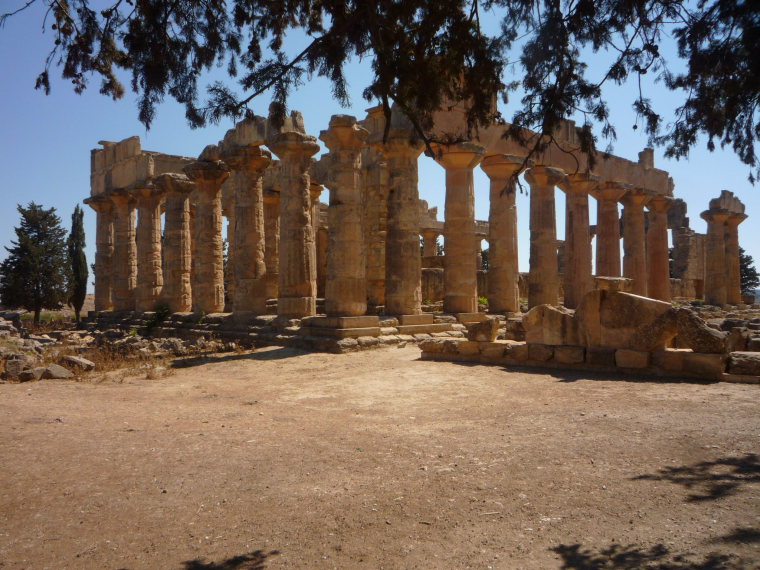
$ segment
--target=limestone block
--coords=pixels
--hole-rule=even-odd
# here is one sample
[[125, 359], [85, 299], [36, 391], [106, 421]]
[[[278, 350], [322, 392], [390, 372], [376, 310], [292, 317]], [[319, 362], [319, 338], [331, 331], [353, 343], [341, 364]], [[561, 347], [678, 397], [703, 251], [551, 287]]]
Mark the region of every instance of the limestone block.
[[684, 354], [683, 371], [688, 374], [702, 377], [719, 379], [725, 371], [726, 365], [727, 355], [724, 354], [688, 352]]
[[496, 342], [483, 343], [480, 351], [484, 358], [491, 360], [502, 360], [504, 356], [507, 345], [505, 343], [496, 341]]
[[525, 329], [525, 338], [528, 343], [555, 345], [569, 345], [578, 346], [583, 344], [573, 312], [563, 307], [555, 307], [548, 305], [539, 305], [530, 310], [523, 319], [523, 325]]
[[95, 367], [95, 363], [85, 358], [71, 355], [66, 355], [62, 357], [61, 362], [71, 367], [79, 368], [84, 371], [92, 371]]
[[529, 346], [524, 342], [508, 342], [504, 350], [505, 357], [520, 362], [528, 361], [529, 355]]
[[469, 323], [482, 322], [488, 319], [487, 314], [476, 312], [471, 313], [457, 313], [456, 316], [458, 322], [465, 324]]
[[631, 350], [627, 349], [618, 349], [615, 353], [615, 365], [621, 368], [629, 368], [640, 369], [649, 367], [650, 353], [648, 352]]
[[689, 349], [667, 349], [652, 353], [652, 363], [655, 367], [668, 372], [682, 372], [684, 364], [684, 354], [693, 352]]
[[42, 379], [68, 379], [73, 377], [74, 375], [72, 372], [62, 366], [56, 364], [52, 364], [47, 366], [42, 374]]
[[700, 353], [712, 353], [721, 354], [726, 352], [726, 333], [716, 330], [710, 327], [697, 315], [693, 311], [683, 308], [678, 310], [677, 317], [678, 335], [679, 339], [695, 352]]
[[473, 341], [466, 340], [459, 342], [458, 347], [458, 354], [465, 356], [469, 356], [476, 355], [480, 353], [480, 343]]
[[747, 345], [747, 351], [754, 352], [760, 352], [760, 336], [754, 336], [749, 339]]
[[528, 359], [532, 361], [543, 362], [551, 360], [553, 355], [553, 347], [543, 344], [527, 343], [528, 351]]
[[420, 348], [423, 353], [436, 353], [436, 354], [444, 352], [444, 345], [445, 341], [440, 340], [431, 338], [432, 339], [427, 339], [419, 343]]
[[742, 327], [733, 327], [726, 338], [726, 352], [746, 351], [751, 334], [748, 328]]
[[471, 323], [467, 325], [467, 339], [471, 341], [484, 342], [493, 342], [496, 338], [498, 334], [499, 324], [499, 320], [495, 318], [490, 317], [481, 322]]
[[34, 367], [34, 368], [26, 370], [19, 372], [17, 377], [20, 382], [35, 381], [41, 379], [47, 367]]
[[584, 347], [576, 346], [556, 346], [554, 349], [554, 360], [559, 363], [566, 364], [576, 364], [583, 363], [585, 359], [585, 351]]
[[401, 325], [419, 325], [434, 324], [434, 316], [431, 314], [420, 314], [418, 315], [400, 315], [398, 319]]
[[457, 354], [459, 351], [459, 344], [463, 341], [450, 339], [443, 341], [443, 353], [452, 354]]
[[586, 363], [597, 366], [611, 367], [615, 367], [615, 357], [616, 349], [605, 347], [586, 347]]
[[729, 355], [728, 372], [732, 374], [749, 375], [760, 376], [760, 353], [743, 351], [736, 351], [738, 352], [733, 352]]

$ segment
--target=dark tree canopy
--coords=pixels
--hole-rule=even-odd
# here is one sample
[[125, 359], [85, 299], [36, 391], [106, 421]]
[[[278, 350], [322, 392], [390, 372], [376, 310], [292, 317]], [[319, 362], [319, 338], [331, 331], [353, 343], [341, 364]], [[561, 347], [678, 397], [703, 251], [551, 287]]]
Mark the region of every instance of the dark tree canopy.
[[739, 247], [740, 274], [741, 292], [744, 294], [754, 294], [756, 289], [760, 288], [760, 276], [754, 264], [752, 256], [748, 255], [744, 249]]
[[[536, 151], [548, 143], [563, 118], [581, 118], [579, 130], [584, 151], [596, 148], [592, 125], [610, 142], [616, 137], [603, 92], [604, 84], [631, 82], [632, 103], [652, 143], [664, 145], [668, 156], [684, 157], [703, 134], [710, 148], [729, 145], [750, 168], [751, 181], [759, 173], [755, 145], [760, 133], [760, 48], [760, 4], [753, 0], [377, 0], [107, 0], [16, 0], [16, 12], [38, 2], [48, 8], [45, 26], [53, 32], [54, 44], [36, 86], [49, 92], [51, 68], [58, 64], [77, 92], [85, 89], [92, 78], [100, 80], [100, 92], [117, 99], [125, 94], [119, 71], [131, 74], [131, 89], [139, 95], [139, 119], [148, 127], [154, 118], [156, 105], [168, 96], [185, 105], [188, 122], [194, 127], [229, 116], [243, 116], [254, 99], [265, 94], [273, 99], [277, 116], [285, 116], [288, 93], [311, 75], [325, 76], [332, 84], [332, 95], [341, 103], [347, 103], [345, 64], [356, 56], [368, 62], [374, 75], [362, 94], [369, 101], [397, 105], [412, 118], [421, 135], [429, 132], [431, 113], [447, 101], [469, 100], [469, 125], [489, 124], [496, 118], [492, 101], [521, 87], [525, 94], [509, 121], [513, 126], [550, 135], [532, 140]], [[683, 102], [673, 117], [661, 115], [643, 87], [646, 74], [683, 95]], [[207, 97], [200, 96], [199, 74], [219, 64], [226, 65], [231, 81], [208, 86]], [[301, 52], [289, 58], [284, 46], [289, 30], [301, 29], [311, 41]], [[605, 68], [589, 70], [583, 60], [592, 52], [607, 51], [610, 60]], [[664, 45], [675, 40], [680, 62], [666, 61]], [[519, 137], [519, 128], [511, 128], [506, 134]], [[0, 19], [0, 23], [15, 13], [11, 9]]]
[[4, 248], [10, 253], [0, 266], [0, 301], [5, 306], [15, 308], [20, 307], [33, 312], [35, 325], [39, 322], [42, 309], [60, 309], [66, 299], [68, 274], [67, 268], [66, 233], [61, 226], [61, 220], [55, 213], [55, 208], [46, 209], [32, 202], [25, 208], [18, 204], [17, 209], [21, 216], [20, 225], [14, 229], [17, 237], [10, 248]]
[[74, 309], [76, 321], [80, 322], [80, 315], [86, 296], [88, 273], [88, 269], [85, 251], [84, 213], [81, 207], [77, 204], [72, 215], [72, 221], [71, 228], [67, 242], [68, 257], [70, 270], [70, 276], [68, 304]]

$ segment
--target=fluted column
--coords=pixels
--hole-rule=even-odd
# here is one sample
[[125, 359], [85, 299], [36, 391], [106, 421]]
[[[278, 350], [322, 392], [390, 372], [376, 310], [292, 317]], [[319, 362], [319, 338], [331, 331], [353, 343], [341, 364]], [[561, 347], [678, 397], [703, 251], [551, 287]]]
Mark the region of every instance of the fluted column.
[[135, 188], [129, 191], [135, 199], [138, 216], [136, 230], [137, 280], [135, 298], [135, 310], [143, 312], [154, 310], [159, 302], [163, 286], [162, 258], [161, 247], [161, 204], [163, 197], [163, 193], [161, 189], [152, 186]]
[[278, 295], [279, 265], [280, 216], [279, 212], [280, 206], [280, 195], [279, 191], [269, 189], [264, 192], [263, 196], [264, 202], [265, 236], [266, 293], [268, 299], [276, 299]]
[[388, 173], [387, 162], [380, 149], [368, 149], [364, 151], [371, 161], [365, 169], [365, 189], [364, 226], [366, 249], [366, 265], [367, 297], [368, 305], [372, 307], [385, 304], [385, 277], [386, 269], [385, 265], [388, 206]]
[[620, 220], [618, 208], [618, 203], [630, 186], [612, 181], [608, 181], [601, 184], [591, 191], [597, 202], [596, 260], [595, 275], [600, 276], [621, 277], [620, 240]]
[[[316, 183], [311, 177], [309, 190], [311, 209], [311, 221], [313, 230], [314, 240], [313, 244], [316, 273], [316, 296], [319, 298], [325, 298], [325, 287], [327, 275], [327, 268], [326, 257], [324, 263], [320, 263], [319, 239], [321, 203], [319, 199], [324, 188], [321, 184]], [[322, 253], [326, 254], [327, 248], [327, 244], [322, 244], [325, 249]]]
[[166, 173], [154, 178], [154, 184], [165, 192], [165, 220], [163, 253], [164, 259], [164, 282], [162, 298], [172, 312], [189, 312], [192, 308], [191, 275], [191, 233], [190, 196], [196, 186], [185, 174]]
[[436, 161], [446, 169], [446, 186], [444, 232], [445, 255], [444, 260], [444, 311], [451, 313], [472, 313], [478, 311], [477, 288], [477, 262], [478, 242], [475, 232], [473, 170], [482, 159], [484, 151], [482, 146], [468, 142], [451, 145], [437, 145], [434, 150]]
[[725, 247], [726, 255], [727, 287], [727, 303], [736, 305], [742, 302], [739, 243], [738, 232], [738, 225], [747, 219], [747, 215], [739, 213], [732, 213], [726, 221]]
[[135, 310], [135, 295], [137, 272], [137, 258], [135, 238], [135, 217], [134, 199], [124, 190], [111, 191], [110, 196], [114, 205], [114, 252], [113, 275], [113, 302], [114, 310]]
[[623, 246], [624, 250], [623, 267], [624, 277], [632, 279], [631, 292], [638, 295], [647, 296], [648, 292], [646, 239], [644, 206], [650, 201], [651, 195], [640, 189], [630, 189], [621, 199], [623, 206]]
[[653, 196], [647, 205], [649, 212], [649, 226], [646, 233], [648, 268], [648, 295], [653, 298], [664, 301], [671, 301], [669, 252], [668, 243], [667, 213], [673, 202], [672, 198], [665, 196]]
[[590, 239], [589, 218], [589, 206], [588, 195], [598, 186], [599, 178], [593, 175], [577, 173], [566, 176], [566, 181], [559, 186], [566, 194], [565, 253], [565, 262], [563, 272], [564, 306], [570, 308], [576, 308], [585, 294], [594, 288], [592, 273], [592, 255]]
[[221, 185], [229, 175], [229, 169], [220, 159], [218, 148], [214, 145], [209, 145], [201, 154], [198, 160], [186, 166], [184, 170], [188, 177], [196, 183], [196, 211], [193, 230], [194, 236], [194, 262], [192, 268], [193, 311], [197, 313], [216, 313], [224, 311], [224, 289], [221, 190]]
[[728, 280], [726, 260], [726, 223], [731, 214], [726, 210], [707, 210], [700, 215], [708, 224], [705, 248], [705, 299], [708, 304], [717, 305], [725, 305], [728, 301]]
[[515, 173], [519, 171], [523, 164], [523, 158], [510, 155], [493, 155], [485, 158], [481, 163], [481, 168], [490, 179], [489, 228], [489, 244], [488, 295], [489, 313], [520, 312], [519, 291], [518, 241], [517, 228], [516, 187]]
[[564, 180], [565, 175], [563, 171], [552, 167], [538, 166], [527, 170], [525, 178], [530, 185], [530, 262], [528, 304], [530, 308], [542, 304], [559, 305], [559, 282], [555, 206], [555, 186]]
[[430, 230], [424, 230], [421, 234], [423, 238], [422, 255], [424, 257], [433, 257], [437, 256], [437, 239], [440, 234], [438, 231]]
[[417, 160], [423, 149], [421, 142], [414, 140], [406, 130], [391, 131], [388, 141], [382, 148], [387, 161], [389, 176], [387, 233], [386, 238], [386, 258], [385, 305], [387, 314], [398, 315], [421, 314], [421, 257], [419, 253], [419, 202], [417, 168]]
[[275, 136], [268, 145], [271, 150], [280, 160], [281, 175], [280, 208], [280, 246], [278, 314], [283, 316], [298, 317], [314, 315], [316, 311], [316, 270], [314, 229], [312, 223], [310, 196], [310, 177], [308, 171], [312, 155], [320, 150], [315, 137], [295, 132], [285, 132]]
[[95, 262], [93, 271], [95, 288], [94, 301], [96, 311], [107, 311], [113, 309], [112, 274], [114, 247], [114, 222], [113, 203], [107, 195], [101, 194], [85, 199], [84, 203], [90, 206], [96, 213], [96, 247]]
[[228, 178], [223, 184], [221, 188], [221, 197], [222, 217], [227, 219], [226, 234], [226, 266], [224, 266], [225, 301], [225, 311], [232, 311], [234, 302], [236, 285], [237, 274], [236, 269], [237, 255], [236, 241], [235, 196], [237, 185], [244, 182], [240, 179], [243, 175], [235, 171], [231, 170]]
[[362, 223], [361, 152], [369, 132], [358, 125], [355, 117], [347, 115], [332, 115], [328, 130], [321, 132], [320, 137], [330, 151], [331, 162], [330, 175], [330, 206], [328, 210], [328, 228], [327, 269], [325, 295], [325, 311], [328, 316], [360, 316], [367, 312], [365, 243]]
[[259, 146], [234, 146], [224, 153], [225, 162], [236, 172], [233, 215], [234, 223], [235, 262], [232, 269], [234, 288], [232, 303], [233, 310], [264, 314], [266, 310], [267, 293], [266, 276], [267, 271], [265, 255], [265, 219], [264, 212], [263, 179], [264, 172], [271, 162], [271, 153]]

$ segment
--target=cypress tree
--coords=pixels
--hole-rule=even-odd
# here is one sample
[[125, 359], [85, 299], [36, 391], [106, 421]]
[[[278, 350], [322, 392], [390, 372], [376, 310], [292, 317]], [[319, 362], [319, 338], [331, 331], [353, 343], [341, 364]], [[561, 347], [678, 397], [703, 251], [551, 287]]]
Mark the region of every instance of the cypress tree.
[[79, 323], [81, 310], [85, 300], [87, 287], [88, 271], [86, 256], [84, 251], [85, 245], [85, 236], [83, 220], [83, 209], [77, 204], [72, 215], [72, 219], [71, 230], [67, 241], [69, 262], [71, 268], [69, 290], [69, 295], [68, 304], [74, 309], [76, 320]]

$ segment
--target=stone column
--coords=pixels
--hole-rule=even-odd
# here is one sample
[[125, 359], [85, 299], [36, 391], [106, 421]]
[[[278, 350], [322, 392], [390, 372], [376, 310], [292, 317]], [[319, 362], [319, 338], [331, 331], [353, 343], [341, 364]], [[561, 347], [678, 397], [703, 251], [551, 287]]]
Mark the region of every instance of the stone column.
[[618, 209], [618, 203], [630, 186], [615, 182], [607, 181], [596, 187], [591, 193], [597, 201], [596, 260], [596, 267], [595, 274], [598, 276], [621, 277], [620, 240], [620, 221]]
[[470, 142], [464, 142], [453, 145], [437, 145], [434, 150], [436, 161], [446, 169], [446, 191], [444, 221], [444, 240], [445, 246], [444, 269], [444, 311], [451, 313], [478, 313], [477, 278], [477, 255], [479, 242], [475, 233], [473, 169], [483, 159], [484, 147]]
[[193, 312], [205, 314], [223, 312], [225, 299], [224, 292], [221, 185], [229, 175], [229, 168], [221, 161], [218, 148], [214, 145], [209, 145], [201, 154], [197, 161], [185, 166], [184, 171], [191, 180], [195, 182], [197, 201], [193, 232], [194, 236], [194, 261], [192, 269]]
[[565, 255], [565, 261], [563, 272], [564, 306], [570, 308], [577, 308], [583, 296], [594, 288], [594, 283], [592, 275], [592, 255], [590, 239], [589, 218], [589, 208], [588, 195], [598, 186], [599, 178], [593, 175], [577, 173], [566, 176], [566, 181], [559, 186], [566, 194]]
[[269, 189], [264, 192], [263, 196], [264, 202], [265, 236], [266, 293], [268, 299], [276, 299], [278, 295], [279, 263], [280, 216], [279, 214], [280, 204], [280, 195], [279, 191]]
[[365, 170], [364, 226], [366, 250], [367, 301], [370, 308], [385, 304], [385, 275], [386, 271], [385, 262], [387, 229], [388, 173], [387, 162], [381, 151], [376, 148], [371, 148], [364, 151], [370, 161]]
[[701, 217], [708, 223], [705, 251], [706, 268], [705, 273], [705, 300], [708, 304], [721, 306], [728, 303], [728, 280], [726, 258], [726, 223], [731, 213], [727, 210], [709, 210], [701, 213]]
[[423, 230], [421, 234], [423, 238], [422, 257], [433, 257], [437, 256], [437, 239], [440, 234], [436, 231], [432, 230]]
[[668, 242], [667, 213], [673, 202], [672, 198], [658, 195], [652, 197], [647, 206], [649, 213], [649, 225], [646, 235], [648, 270], [648, 295], [655, 299], [669, 302], [671, 298], [670, 279], [670, 267]]
[[258, 146], [236, 146], [224, 153], [225, 162], [237, 173], [234, 193], [234, 223], [235, 263], [233, 267], [235, 288], [232, 303], [234, 311], [243, 311], [258, 314], [266, 313], [267, 290], [266, 281], [264, 197], [263, 199], [263, 173], [271, 162], [271, 152]]
[[244, 182], [240, 180], [243, 176], [241, 173], [231, 170], [230, 175], [222, 186], [221, 193], [222, 217], [227, 219], [226, 235], [227, 249], [227, 258], [226, 267], [224, 267], [225, 297], [225, 311], [230, 311], [234, 310], [234, 303], [237, 277], [236, 264], [238, 255], [236, 245], [235, 195], [238, 184]]
[[[325, 263], [320, 263], [319, 239], [321, 203], [319, 199], [324, 187], [313, 180], [310, 173], [310, 185], [309, 190], [311, 209], [311, 220], [314, 238], [314, 253], [316, 276], [316, 284], [317, 288], [316, 296], [319, 298], [324, 298], [325, 292], [327, 265], [325, 257]], [[327, 253], [326, 244], [324, 244], [325, 249], [323, 253]], [[312, 165], [315, 163], [312, 158]]]
[[510, 155], [490, 155], [482, 161], [481, 168], [490, 179], [489, 228], [489, 248], [488, 291], [489, 313], [520, 312], [519, 289], [518, 246], [516, 196], [516, 182], [515, 173], [522, 168], [523, 158]]
[[383, 150], [387, 162], [389, 178], [387, 232], [386, 239], [386, 256], [385, 309], [387, 314], [396, 315], [421, 314], [421, 262], [419, 238], [419, 202], [417, 170], [417, 160], [423, 149], [422, 143], [416, 140], [405, 130], [391, 131]]
[[552, 167], [538, 166], [527, 170], [525, 178], [530, 185], [530, 262], [528, 303], [530, 308], [541, 304], [559, 305], [559, 281], [555, 209], [555, 186], [564, 180], [565, 176], [563, 171]]
[[94, 273], [95, 289], [95, 295], [94, 302], [96, 311], [108, 311], [113, 309], [113, 292], [112, 285], [114, 246], [114, 218], [113, 203], [108, 196], [101, 194], [83, 200], [96, 212], [96, 249]]
[[328, 130], [320, 132], [320, 138], [330, 151], [330, 172], [329, 176], [330, 204], [328, 211], [328, 229], [327, 268], [325, 294], [325, 311], [328, 316], [360, 316], [366, 313], [367, 306], [365, 245], [362, 221], [361, 152], [369, 132], [358, 125], [355, 117], [347, 115], [332, 115]]
[[163, 285], [161, 242], [161, 203], [164, 195], [161, 190], [152, 186], [135, 188], [129, 191], [135, 199], [138, 214], [136, 233], [137, 271], [137, 281], [135, 299], [135, 310], [142, 312], [155, 310], [161, 296]]
[[311, 207], [309, 191], [310, 183], [309, 169], [312, 155], [320, 150], [315, 137], [292, 131], [278, 134], [267, 145], [280, 160], [281, 175], [280, 208], [280, 246], [278, 314], [289, 317], [301, 317], [314, 315], [316, 311], [316, 268], [314, 236], [311, 215]]
[[184, 174], [166, 173], [154, 178], [154, 184], [165, 191], [165, 197], [164, 260], [164, 284], [162, 298], [172, 312], [189, 312], [192, 308], [191, 275], [191, 233], [190, 196], [196, 186]]
[[113, 276], [113, 302], [114, 310], [131, 311], [135, 309], [135, 295], [137, 272], [137, 258], [135, 238], [135, 218], [134, 199], [124, 190], [111, 191], [110, 196], [114, 205], [114, 253]]
[[640, 189], [630, 189], [621, 199], [623, 206], [623, 233], [624, 249], [623, 268], [624, 276], [632, 280], [631, 292], [637, 295], [648, 296], [646, 240], [644, 206], [650, 201], [651, 195]]
[[727, 287], [727, 302], [734, 305], [742, 303], [741, 281], [740, 270], [740, 259], [738, 231], [738, 225], [747, 218], [747, 214], [737, 213], [732, 213], [726, 221], [725, 247], [726, 255]]

